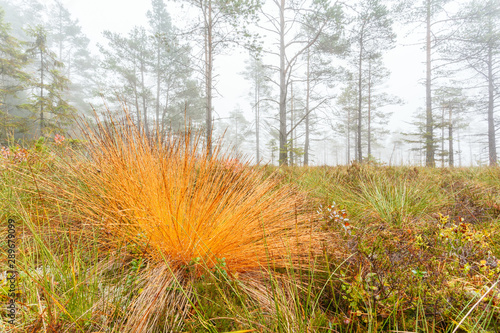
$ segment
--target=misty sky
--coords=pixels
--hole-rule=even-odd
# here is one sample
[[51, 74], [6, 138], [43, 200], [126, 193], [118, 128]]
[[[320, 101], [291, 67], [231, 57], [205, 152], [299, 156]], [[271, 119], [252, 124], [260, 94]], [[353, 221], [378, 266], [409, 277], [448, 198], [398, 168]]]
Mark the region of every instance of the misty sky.
[[[413, 26], [411, 35], [408, 27], [395, 24], [394, 30], [399, 35], [395, 49], [386, 52], [384, 56], [386, 66], [391, 73], [389, 78], [378, 90], [398, 97], [404, 101], [404, 105], [396, 105], [388, 106], [382, 109], [393, 113], [389, 126], [390, 132], [409, 132], [413, 130], [407, 125], [413, 121], [417, 109], [425, 107], [425, 87], [423, 83], [425, 76], [425, 54], [422, 43], [424, 39], [423, 28], [417, 29]], [[61, 0], [64, 6], [69, 10], [73, 17], [79, 20], [84, 32], [91, 41], [91, 49], [94, 54], [98, 54], [96, 43], [107, 43], [102, 35], [103, 31], [107, 30], [125, 35], [135, 26], [147, 26], [146, 12], [151, 8], [150, 0]], [[215, 77], [214, 108], [215, 126], [233, 110], [239, 108], [244, 111], [247, 119], [251, 120], [253, 116], [250, 104], [249, 94], [250, 84], [240, 74], [244, 69], [248, 53], [241, 49], [231, 48], [227, 53], [215, 56]], [[182, 29], [194, 16], [185, 11], [190, 7], [182, 5], [182, 1], [165, 3], [175, 26]], [[381, 157], [386, 160], [392, 149], [392, 136], [388, 134], [385, 144], [382, 142], [381, 154], [377, 152], [377, 157]], [[325, 162], [332, 163], [330, 160], [318, 158], [317, 163]], [[42, 0], [47, 6], [51, 5], [52, 1]], [[270, 58], [264, 62], [275, 61], [277, 59]], [[322, 143], [324, 150], [329, 143]], [[315, 148], [318, 157], [322, 154]]]
[[[402, 106], [390, 106], [386, 109], [393, 112], [391, 127], [397, 128], [406, 126], [405, 122], [411, 121], [413, 113], [416, 108], [425, 106], [425, 87], [417, 82], [425, 77], [425, 54], [420, 45], [408, 45], [419, 41], [403, 41], [405, 36], [398, 36], [398, 46], [386, 54], [385, 59], [387, 68], [391, 71], [391, 76], [384, 86], [388, 92], [402, 98], [406, 104]], [[104, 40], [101, 35], [102, 31], [107, 30], [126, 34], [134, 25], [147, 25], [146, 13], [150, 6], [150, 2], [146, 0], [62, 0], [74, 17], [79, 19], [84, 31], [91, 40], [94, 46], [97, 40], [102, 43]], [[222, 117], [226, 116], [229, 110], [239, 105], [247, 114], [247, 118], [251, 118], [249, 104], [247, 100], [248, 91], [248, 83], [238, 73], [242, 71], [245, 65], [246, 51], [233, 49], [230, 54], [218, 56], [216, 59], [217, 89], [220, 94], [216, 96], [215, 105], [215, 111]], [[178, 4], [168, 2], [167, 6], [172, 18], [177, 26], [182, 26], [183, 21]]]

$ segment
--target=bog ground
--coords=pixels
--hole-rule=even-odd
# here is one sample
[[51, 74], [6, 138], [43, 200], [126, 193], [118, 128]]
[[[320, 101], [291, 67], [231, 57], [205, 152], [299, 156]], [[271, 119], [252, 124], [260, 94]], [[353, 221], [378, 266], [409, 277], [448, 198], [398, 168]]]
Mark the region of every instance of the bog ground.
[[[451, 169], [365, 165], [279, 168], [244, 164], [216, 150], [211, 160], [197, 140], [180, 137], [163, 141], [147, 140], [127, 122], [88, 129], [86, 141], [40, 140], [24, 150], [14, 146], [3, 149], [0, 174], [2, 235], [8, 235], [8, 218], [15, 220], [15, 263], [18, 273], [15, 294], [9, 293], [10, 283], [3, 272], [0, 293], [4, 304], [13, 299], [16, 305], [14, 325], [9, 324], [9, 312], [3, 306], [0, 326], [7, 332], [500, 332], [500, 298], [498, 281], [500, 269], [500, 168], [459, 168]], [[8, 238], [2, 236], [0, 264], [2, 272], [9, 270]]]

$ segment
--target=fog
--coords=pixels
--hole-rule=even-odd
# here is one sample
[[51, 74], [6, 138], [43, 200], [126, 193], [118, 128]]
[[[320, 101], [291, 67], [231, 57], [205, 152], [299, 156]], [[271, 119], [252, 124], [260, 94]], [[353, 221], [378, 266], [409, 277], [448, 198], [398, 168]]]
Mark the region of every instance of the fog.
[[117, 110], [126, 105], [138, 125], [147, 131], [158, 125], [164, 135], [183, 129], [186, 122], [203, 133], [204, 142], [212, 146], [221, 135], [225, 146], [252, 162], [295, 165], [325, 165], [348, 164], [354, 161], [395, 165], [458, 166], [497, 164], [497, 104], [500, 55], [500, 3], [490, 0], [458, 1], [425, 0], [417, 1], [362, 0], [356, 1], [240, 1], [120, 1], [116, 0], [12, 1], [0, 0], [5, 15], [0, 23], [4, 32], [1, 64], [8, 64], [1, 73], [2, 142], [7, 142], [9, 137], [25, 140], [62, 133], [70, 136], [75, 125], [71, 119], [74, 114], [91, 115], [92, 108]]

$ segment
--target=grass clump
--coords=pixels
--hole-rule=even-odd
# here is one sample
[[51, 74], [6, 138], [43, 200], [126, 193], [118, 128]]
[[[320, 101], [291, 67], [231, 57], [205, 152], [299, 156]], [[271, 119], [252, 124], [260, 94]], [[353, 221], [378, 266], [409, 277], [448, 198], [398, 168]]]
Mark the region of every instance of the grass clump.
[[88, 127], [87, 138], [91, 145], [90, 156], [85, 169], [72, 169], [72, 173], [77, 182], [69, 184], [64, 195], [68, 201], [72, 198], [73, 210], [79, 213], [75, 220], [99, 226], [105, 234], [102, 243], [111, 245], [127, 243], [133, 252], [157, 262], [167, 261], [174, 269], [194, 262], [203, 263], [212, 269], [223, 259], [229, 273], [243, 272], [271, 264], [282, 267], [288, 265], [289, 259], [298, 260], [309, 254], [323, 239], [313, 226], [315, 215], [307, 205], [305, 196], [294, 190], [293, 186], [278, 186], [278, 182], [264, 177], [260, 171], [226, 158], [217, 148], [211, 157], [196, 138], [190, 142], [190, 136], [180, 137], [172, 136], [166, 139], [147, 139], [128, 119], [120, 124], [110, 120], [107, 126], [100, 122], [95, 129]]

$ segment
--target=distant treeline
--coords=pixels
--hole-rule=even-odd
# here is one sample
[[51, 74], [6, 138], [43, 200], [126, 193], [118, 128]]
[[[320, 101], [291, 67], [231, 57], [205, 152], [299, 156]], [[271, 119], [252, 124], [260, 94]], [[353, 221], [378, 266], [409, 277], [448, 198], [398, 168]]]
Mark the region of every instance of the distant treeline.
[[[500, 122], [496, 114], [499, 93], [500, 57], [500, 2], [493, 0], [421, 0], [417, 1], [363, 0], [340, 2], [325, 0], [308, 0], [300, 2], [247, 0], [180, 0], [169, 3], [169, 14], [165, 0], [152, 0], [145, 26], [134, 26], [128, 33], [103, 31], [103, 43], [92, 49], [79, 23], [59, 0], [55, 0], [46, 6], [37, 0], [0, 0], [0, 140], [45, 136], [70, 130], [75, 114], [88, 114], [92, 108], [118, 110], [125, 105], [139, 127], [149, 134], [156, 126], [164, 133], [184, 128], [185, 123], [204, 133], [204, 142], [211, 151], [213, 137], [222, 136], [241, 153], [252, 153], [256, 161], [296, 165], [316, 163], [385, 162], [391, 164], [424, 164], [428, 166], [452, 166], [464, 163], [497, 165], [497, 134]], [[403, 59], [410, 66], [423, 66], [422, 91], [426, 94], [420, 109], [412, 110], [398, 97], [387, 93], [387, 84], [390, 73], [385, 57], [390, 50], [419, 42], [425, 52], [417, 63]], [[224, 96], [217, 88], [218, 75], [225, 70], [220, 57], [238, 49], [248, 51], [247, 66], [233, 75], [242, 75], [248, 84], [239, 90], [247, 93], [245, 105], [229, 110], [214, 110], [214, 98]], [[393, 112], [414, 114], [414, 120], [403, 130], [388, 127]], [[170, 14], [174, 14], [182, 26], [176, 27]], [[244, 109], [251, 110], [251, 121], [245, 117]]]

